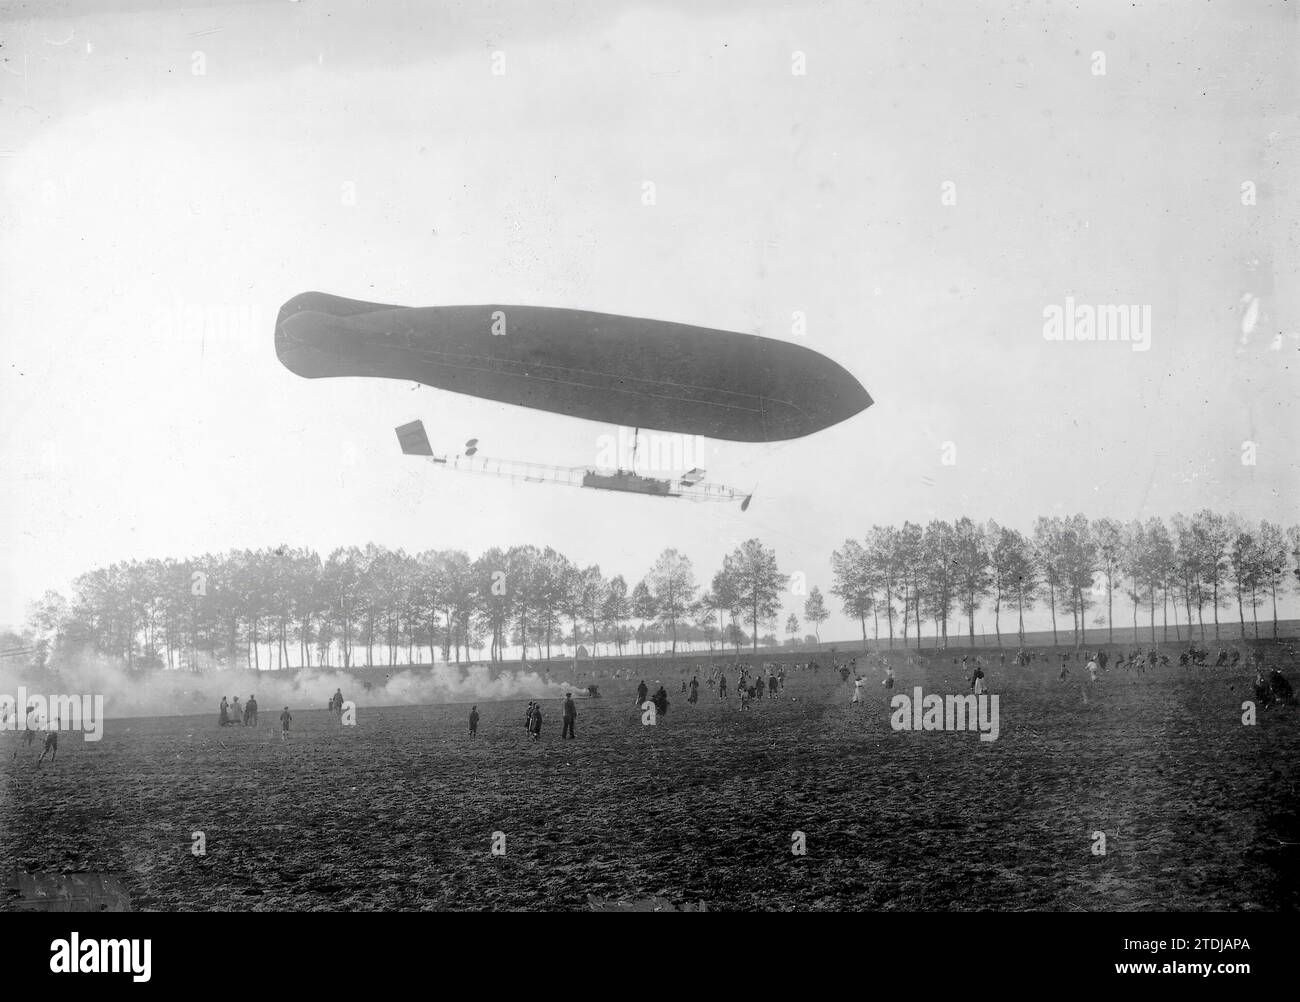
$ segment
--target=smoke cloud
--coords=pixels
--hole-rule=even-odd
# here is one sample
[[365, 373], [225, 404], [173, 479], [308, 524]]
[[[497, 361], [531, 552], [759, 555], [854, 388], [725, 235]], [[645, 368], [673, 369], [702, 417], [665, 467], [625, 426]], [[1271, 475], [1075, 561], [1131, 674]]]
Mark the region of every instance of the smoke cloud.
[[292, 709], [323, 709], [337, 688], [359, 707], [430, 704], [521, 699], [562, 699], [566, 692], [585, 695], [585, 687], [546, 680], [542, 673], [531, 669], [503, 669], [484, 664], [468, 665], [443, 664], [355, 670], [303, 669], [279, 671], [232, 670], [204, 672], [160, 671], [132, 672], [116, 659], [91, 654], [60, 655], [49, 671], [37, 672], [22, 666], [0, 664], [0, 693], [14, 695], [20, 685], [33, 694], [102, 694], [107, 718], [188, 714], [217, 714], [222, 697], [238, 697], [243, 705], [254, 694], [262, 712], [287, 705]]

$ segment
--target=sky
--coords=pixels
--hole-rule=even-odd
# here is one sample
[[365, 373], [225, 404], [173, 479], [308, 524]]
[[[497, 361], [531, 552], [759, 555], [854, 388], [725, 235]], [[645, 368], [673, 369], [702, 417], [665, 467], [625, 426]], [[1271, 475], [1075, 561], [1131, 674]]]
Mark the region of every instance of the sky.
[[[973, 516], [1028, 531], [1038, 514], [1147, 519], [1207, 507], [1290, 524], [1298, 521], [1298, 250], [1297, 5], [1284, 2], [815, 3], [621, 2], [113, 4], [71, 1], [5, 4], [0, 26], [0, 624], [21, 624], [31, 599], [109, 561], [291, 544], [321, 551], [370, 541], [407, 550], [545, 544], [636, 583], [666, 546], [687, 553], [705, 585], [728, 552], [755, 535], [776, 550], [779, 567], [829, 591], [831, 550], [878, 524]], [[279, 306], [306, 289], [403, 306], [503, 303], [582, 308], [799, 340], [852, 371], [876, 402], [850, 421], [803, 439], [777, 444], [707, 443], [708, 479], [756, 492], [749, 511], [441, 473], [397, 450], [393, 427], [419, 417], [441, 453], [474, 436], [487, 456], [589, 466], [613, 428], [388, 380], [298, 378], [277, 362], [272, 339]], [[1044, 316], [1070, 304], [1150, 308], [1149, 344], [1048, 340]], [[856, 634], [836, 604], [823, 636]]]

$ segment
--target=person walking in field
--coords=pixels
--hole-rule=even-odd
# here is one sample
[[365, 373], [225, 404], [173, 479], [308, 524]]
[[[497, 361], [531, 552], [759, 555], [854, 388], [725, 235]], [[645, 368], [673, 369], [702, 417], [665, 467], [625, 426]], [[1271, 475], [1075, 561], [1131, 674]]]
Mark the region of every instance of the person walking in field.
[[563, 721], [562, 738], [577, 739], [574, 731], [576, 719], [576, 706], [573, 700], [571, 693], [567, 693], [563, 707]]
[[469, 717], [469, 732], [471, 737], [476, 736], [480, 716], [477, 710], [477, 706], [473, 705]]
[[693, 705], [698, 703], [699, 684], [697, 676], [693, 676], [689, 688], [688, 702]]
[[718, 694], [720, 699], [727, 699], [728, 697], [727, 682], [725, 674], [720, 673], [718, 677]]
[[985, 687], [984, 680], [985, 676], [983, 670], [977, 663], [972, 674], [970, 681], [974, 692], [977, 696], [985, 692]]
[[282, 727], [281, 734], [281, 741], [285, 740], [290, 729], [290, 725], [292, 718], [287, 705], [284, 707], [279, 719]]
[[58, 736], [58, 730], [55, 728], [47, 731], [43, 750], [37, 764], [40, 766], [43, 762], [46, 754], [51, 754], [52, 765], [57, 758]]
[[864, 683], [864, 679], [860, 677], [855, 677], [853, 682], [854, 688], [852, 700], [851, 699], [852, 704], [857, 704], [861, 702], [861, 695], [862, 687]]
[[542, 714], [539, 704], [534, 704], [531, 717], [529, 721], [528, 730], [531, 740], [536, 741], [540, 741], [540, 736], [542, 720]]
[[637, 696], [638, 698], [637, 705], [639, 709], [647, 700], [648, 688], [644, 679], [639, 684], [637, 688]]
[[233, 697], [229, 712], [229, 718], [232, 725], [237, 723], [243, 726], [245, 721], [244, 718], [244, 711], [240, 703], [237, 695]]
[[223, 695], [219, 708], [219, 726], [227, 726], [229, 723], [229, 704], [227, 698]]
[[[35, 730], [33, 727], [32, 715], [36, 706], [34, 701], [25, 708], [24, 719], [24, 731], [22, 741], [23, 747], [30, 747], [34, 743], [35, 735]], [[16, 747], [13, 754], [13, 759], [16, 760], [18, 750]]]
[[244, 715], [244, 722], [245, 726], [257, 727], [258, 723], [258, 707], [255, 695], [251, 694], [245, 706]]

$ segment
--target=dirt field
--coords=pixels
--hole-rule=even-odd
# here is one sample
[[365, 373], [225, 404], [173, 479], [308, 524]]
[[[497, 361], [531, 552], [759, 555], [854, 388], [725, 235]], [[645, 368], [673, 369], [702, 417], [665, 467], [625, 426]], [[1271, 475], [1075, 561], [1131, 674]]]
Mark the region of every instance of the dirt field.
[[[653, 728], [641, 725], [631, 681], [600, 681], [602, 699], [579, 701], [578, 740], [561, 742], [559, 702], [548, 700], [541, 743], [526, 740], [522, 702], [482, 703], [479, 737], [467, 736], [468, 705], [360, 708], [355, 728], [340, 727], [328, 711], [296, 708], [288, 741], [279, 740], [276, 707], [263, 707], [260, 729], [217, 728], [215, 716], [111, 720], [98, 744], [65, 734], [56, 766], [35, 767], [36, 753], [6, 732], [0, 772], [0, 870], [121, 871], [138, 910], [584, 909], [588, 900], [660, 896], [680, 904], [706, 902], [709, 909], [1110, 910], [1295, 910], [1300, 903], [1300, 709], [1262, 711], [1257, 727], [1242, 726], [1241, 702], [1252, 697], [1248, 670], [1163, 668], [1141, 676], [1112, 670], [1085, 694], [1079, 665], [1063, 684], [1058, 663], [1001, 667], [994, 651], [987, 682], [1000, 699], [1000, 738], [982, 743], [974, 733], [892, 731], [879, 672], [873, 668], [865, 705], [850, 705], [851, 688], [829, 671], [791, 675], [786, 692], [743, 713], [704, 687], [694, 708], [669, 677], [670, 713]], [[910, 665], [901, 652], [893, 656], [900, 692], [968, 692], [950, 656], [932, 653]], [[793, 832], [806, 833], [807, 855], [791, 854]], [[202, 831], [207, 855], [192, 855], [192, 833]], [[1091, 853], [1097, 831], [1106, 833], [1106, 855]], [[497, 831], [505, 834], [505, 856], [490, 853]], [[1280, 661], [1294, 685], [1297, 667], [1288, 656]]]

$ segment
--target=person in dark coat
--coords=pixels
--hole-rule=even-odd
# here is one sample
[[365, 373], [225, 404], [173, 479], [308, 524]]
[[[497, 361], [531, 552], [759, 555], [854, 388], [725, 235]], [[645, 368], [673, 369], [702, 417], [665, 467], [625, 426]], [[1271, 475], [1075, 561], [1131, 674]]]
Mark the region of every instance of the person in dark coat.
[[471, 711], [469, 718], [469, 732], [471, 736], [476, 736], [478, 724], [480, 717], [476, 705], [473, 705]]
[[576, 718], [576, 708], [571, 693], [566, 693], [566, 697], [563, 705], [563, 722], [562, 739], [566, 738], [577, 739], [574, 730]]

